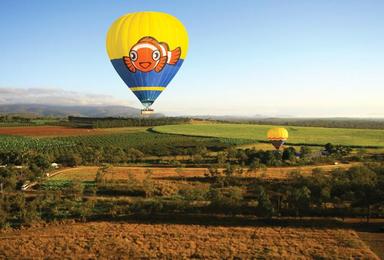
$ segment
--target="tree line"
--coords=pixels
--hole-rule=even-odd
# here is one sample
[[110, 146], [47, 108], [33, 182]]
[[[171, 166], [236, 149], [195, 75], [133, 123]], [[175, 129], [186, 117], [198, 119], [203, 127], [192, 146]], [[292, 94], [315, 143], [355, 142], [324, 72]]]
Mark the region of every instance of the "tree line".
[[291, 126], [314, 127], [341, 128], [367, 129], [384, 129], [384, 119], [368, 119], [338, 118], [320, 119], [300, 118], [296, 119], [284, 118], [266, 118], [264, 119], [260, 119], [250, 120], [246, 119], [232, 120], [218, 120], [223, 122], [242, 123], [264, 125], [272, 125]]
[[[191, 180], [189, 185], [172, 186], [162, 185], [151, 178], [151, 171], [146, 172], [146, 177], [142, 180], [137, 179], [132, 175], [126, 179], [118, 182], [106, 177], [108, 167], [100, 167], [93, 186], [88, 186], [78, 181], [72, 181], [61, 190], [41, 192], [34, 197], [26, 197], [22, 192], [8, 193], [2, 193], [0, 199], [0, 226], [30, 224], [37, 221], [50, 221], [64, 219], [74, 219], [82, 221], [89, 219], [105, 219], [137, 216], [156, 217], [156, 215], [183, 215], [196, 214], [211, 215], [222, 214], [232, 216], [237, 214], [254, 216], [262, 218], [283, 217], [366, 217], [368, 222], [373, 217], [384, 217], [384, 164], [375, 163], [344, 169], [337, 169], [327, 174], [316, 169], [311, 176], [305, 177], [298, 172], [293, 172], [288, 179], [280, 181], [273, 181], [263, 178], [243, 178], [235, 174], [228, 172], [221, 176], [213, 176], [200, 179], [195, 183]], [[130, 196], [131, 199], [118, 199], [113, 197], [118, 195], [123, 196]], [[99, 200], [95, 195], [104, 195], [103, 199]], [[111, 200], [105, 199], [105, 196], [111, 196]]]
[[190, 120], [189, 118], [179, 117], [169, 117], [147, 118], [143, 118], [139, 117], [133, 118], [125, 118], [107, 117], [97, 118], [83, 117], [79, 117], [69, 116], [68, 120], [71, 125], [75, 127], [100, 128], [108, 128], [123, 127], [146, 126], [154, 126], [176, 124], [181, 124], [189, 122]]
[[292, 166], [309, 165], [325, 163], [333, 163], [337, 161], [347, 162], [352, 161], [379, 161], [384, 159], [384, 154], [377, 154], [371, 155], [364, 152], [364, 151], [351, 154], [352, 148], [340, 145], [326, 144], [322, 149], [314, 150], [311, 147], [305, 146], [298, 148], [288, 146], [281, 151], [272, 150], [244, 149], [238, 149], [220, 142], [210, 142], [194, 142], [181, 144], [178, 146], [167, 144], [155, 144], [138, 148], [128, 147], [124, 148], [112, 146], [81, 145], [67, 149], [63, 152], [56, 153], [54, 149], [48, 149], [45, 151], [36, 151], [32, 150], [22, 151], [0, 151], [0, 165], [39, 165], [48, 164], [54, 162], [67, 166], [72, 167], [80, 165], [98, 165], [106, 163], [113, 164], [148, 163], [154, 164], [177, 165], [204, 167], [207, 165], [219, 168], [225, 168], [227, 164], [241, 168], [248, 167], [254, 169], [277, 166]]

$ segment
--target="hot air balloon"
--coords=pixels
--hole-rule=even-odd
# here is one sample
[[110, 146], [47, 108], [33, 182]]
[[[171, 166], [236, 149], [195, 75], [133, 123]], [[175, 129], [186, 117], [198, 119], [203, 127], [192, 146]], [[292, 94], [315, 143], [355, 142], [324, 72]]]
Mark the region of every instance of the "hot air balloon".
[[280, 149], [288, 138], [288, 131], [284, 128], [272, 128], [268, 131], [267, 136], [267, 137], [274, 147], [278, 150]]
[[168, 14], [159, 12], [137, 12], [124, 15], [116, 20], [111, 26], [107, 34], [106, 45], [107, 51], [112, 64], [119, 75], [128, 87], [137, 97], [144, 107], [141, 114], [147, 114], [153, 111], [150, 107], [164, 90], [178, 71], [183, 63], [187, 53], [188, 47], [188, 37], [186, 29], [178, 19]]

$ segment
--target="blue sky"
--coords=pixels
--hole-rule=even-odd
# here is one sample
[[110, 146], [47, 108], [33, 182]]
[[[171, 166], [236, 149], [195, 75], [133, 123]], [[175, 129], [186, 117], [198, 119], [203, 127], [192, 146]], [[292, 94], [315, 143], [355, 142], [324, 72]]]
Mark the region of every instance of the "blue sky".
[[[178, 17], [185, 25], [189, 33], [190, 45], [188, 56], [178, 74], [154, 104], [156, 110], [170, 115], [183, 114], [249, 115], [332, 116], [354, 116], [377, 117], [384, 116], [384, 1], [362, 0], [290, 0], [245, 0], [239, 1], [219, 0], [162, 0], [101, 1], [95, 0], [35, 1], [1, 0], [0, 5], [0, 48], [1, 52], [0, 67], [0, 102], [28, 102], [29, 98], [38, 103], [38, 88], [48, 96], [50, 90], [55, 93], [55, 102], [59, 102], [57, 92], [63, 93], [63, 104], [73, 95], [73, 102], [89, 103], [98, 102], [142, 107], [115, 72], [105, 51], [105, 38], [107, 30], [113, 21], [123, 14], [138, 11], [163, 11]], [[24, 90], [32, 95], [19, 95]]]

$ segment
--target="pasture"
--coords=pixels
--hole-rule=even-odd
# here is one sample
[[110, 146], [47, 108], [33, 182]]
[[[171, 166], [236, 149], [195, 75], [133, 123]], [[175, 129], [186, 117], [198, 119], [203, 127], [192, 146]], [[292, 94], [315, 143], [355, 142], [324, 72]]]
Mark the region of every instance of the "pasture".
[[[207, 168], [176, 168], [168, 167], [170, 168], [158, 167], [112, 167], [109, 168], [105, 177], [106, 180], [127, 180], [131, 174], [138, 179], [143, 179], [149, 173], [151, 174], [151, 178], [156, 179], [175, 177], [190, 178], [201, 178], [205, 176], [207, 172]], [[246, 168], [242, 177], [258, 177], [266, 179], [287, 179], [293, 171], [298, 171], [305, 176], [311, 175], [314, 169], [319, 169], [326, 173], [336, 169], [347, 169], [354, 166], [361, 165], [358, 163], [350, 163], [352, 164], [329, 165], [310, 166], [292, 167], [272, 167], [248, 173]], [[70, 168], [57, 171], [53, 177], [49, 178], [50, 181], [72, 181], [74, 180], [90, 182], [95, 180], [96, 174], [99, 167], [93, 166], [80, 166], [82, 167]], [[219, 169], [222, 171], [225, 169]]]
[[[304, 144], [323, 145], [328, 143], [352, 146], [358, 146], [365, 147], [369, 146], [384, 147], [384, 130], [368, 129], [357, 129], [335, 128], [311, 127], [282, 126], [288, 130], [289, 134], [289, 138], [287, 142], [290, 144]], [[267, 141], [266, 134], [269, 129], [277, 126], [267, 125], [241, 124], [230, 124], [224, 123], [222, 124], [190, 124], [174, 125], [158, 126], [153, 129], [158, 132], [163, 133], [183, 135], [194, 136], [201, 136], [227, 138], [241, 139], [245, 139], [257, 141]]]

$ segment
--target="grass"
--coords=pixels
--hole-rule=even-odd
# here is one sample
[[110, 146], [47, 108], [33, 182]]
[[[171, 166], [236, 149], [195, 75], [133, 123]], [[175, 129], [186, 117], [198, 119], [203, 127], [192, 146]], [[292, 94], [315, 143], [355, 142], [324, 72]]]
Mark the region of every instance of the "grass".
[[[127, 180], [130, 174], [136, 178], [141, 179], [145, 178], [148, 170], [150, 170], [153, 179], [162, 178], [167, 178], [180, 177], [187, 178], [204, 177], [207, 171], [206, 168], [173, 168], [141, 167], [113, 167], [108, 170], [106, 177], [107, 179], [122, 180]], [[268, 168], [249, 173], [244, 173], [243, 177], [260, 177], [270, 179], [283, 179], [289, 177], [292, 171], [299, 170], [304, 175], [310, 175], [315, 168], [320, 169], [326, 172], [339, 168], [345, 169], [354, 166], [359, 165], [359, 163], [354, 163], [352, 164], [330, 165], [312, 166], [290, 167], [278, 167]], [[65, 169], [61, 173], [49, 178], [49, 181], [69, 181], [76, 180], [86, 182], [95, 180], [96, 175], [98, 168], [97, 166], [81, 166], [81, 167]]]
[[70, 182], [70, 180], [51, 180], [51, 179], [46, 181], [41, 185], [41, 189], [44, 190], [61, 190], [69, 186]]
[[51, 224], [43, 228], [39, 227], [25, 228], [21, 230], [8, 230], [0, 233], [0, 258], [11, 259], [18, 258], [43, 258], [47, 256], [60, 259], [65, 258], [90, 259], [97, 258], [118, 258], [124, 256], [131, 259], [143, 258], [158, 259], [217, 259], [221, 258], [230, 259], [352, 259], [378, 259], [373, 253], [360, 239], [353, 230], [322, 227], [318, 228], [273, 226], [219, 226], [213, 225], [160, 224], [133, 223], [93, 222], [83, 223]]
[[[354, 146], [366, 146], [384, 147], [384, 130], [362, 129], [331, 128], [313, 127], [307, 127], [285, 126], [289, 133], [288, 143], [295, 144], [314, 144], [323, 145], [327, 143]], [[204, 136], [225, 138], [244, 139], [259, 141], [267, 141], [266, 134], [269, 129], [277, 126], [265, 125], [241, 124], [184, 124], [182, 125], [173, 125], [159, 126], [154, 128], [156, 132], [175, 134], [195, 136]]]

